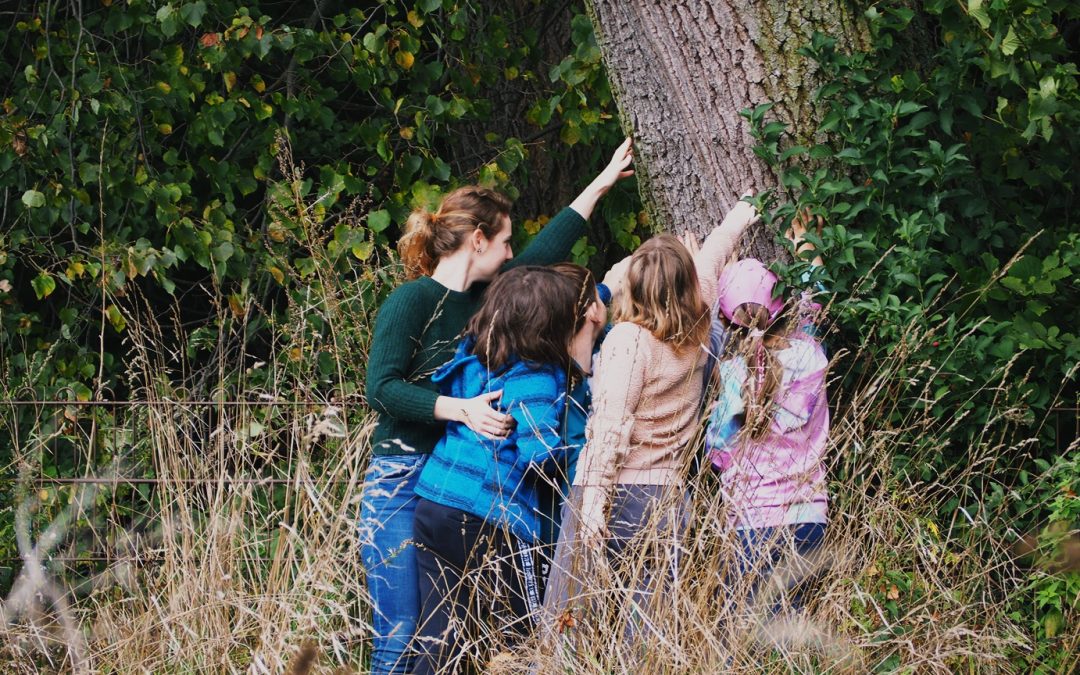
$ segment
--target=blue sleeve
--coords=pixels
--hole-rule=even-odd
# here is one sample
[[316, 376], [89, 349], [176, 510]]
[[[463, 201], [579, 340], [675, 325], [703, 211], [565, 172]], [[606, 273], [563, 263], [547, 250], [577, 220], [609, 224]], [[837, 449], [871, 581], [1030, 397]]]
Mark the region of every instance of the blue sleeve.
[[539, 370], [531, 370], [508, 376], [503, 384], [502, 400], [507, 412], [516, 422], [517, 462], [523, 465], [540, 464], [549, 459], [562, 457], [566, 452], [561, 436], [561, 426], [565, 395], [552, 367]]
[[737, 417], [744, 412], [742, 396], [742, 387], [745, 376], [737, 366], [735, 360], [727, 360], [719, 365], [721, 386], [716, 403], [711, 412], [706, 427], [706, 449], [711, 453], [721, 451], [730, 446], [741, 426]]
[[604, 283], [597, 283], [597, 291], [600, 298], [605, 307], [609, 306], [612, 298], [612, 292]]
[[[830, 291], [821, 280], [811, 282], [814, 272], [820, 267], [812, 265], [801, 275], [801, 282], [807, 286], [799, 301], [799, 313], [808, 314], [816, 319], [821, 313], [821, 305], [814, 300], [812, 296], [826, 294]], [[824, 344], [820, 330], [815, 320], [800, 321], [799, 329], [808, 336]]]

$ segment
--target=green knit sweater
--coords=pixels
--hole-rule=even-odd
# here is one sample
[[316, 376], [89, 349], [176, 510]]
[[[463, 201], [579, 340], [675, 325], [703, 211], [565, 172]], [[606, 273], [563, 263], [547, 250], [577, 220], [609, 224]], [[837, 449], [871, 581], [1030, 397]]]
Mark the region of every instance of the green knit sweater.
[[[434, 409], [439, 393], [431, 378], [436, 369], [450, 359], [468, 321], [479, 307], [487, 283], [475, 283], [463, 293], [449, 290], [429, 277], [425, 276], [403, 284], [391, 293], [379, 310], [369, 357], [366, 387], [367, 402], [378, 412], [378, 422], [372, 440], [374, 454], [430, 453], [444, 432], [445, 423], [434, 419]], [[503, 270], [520, 265], [547, 265], [567, 259], [575, 242], [585, 234], [585, 220], [571, 208], [565, 208], [551, 220], [522, 253], [504, 265]]]

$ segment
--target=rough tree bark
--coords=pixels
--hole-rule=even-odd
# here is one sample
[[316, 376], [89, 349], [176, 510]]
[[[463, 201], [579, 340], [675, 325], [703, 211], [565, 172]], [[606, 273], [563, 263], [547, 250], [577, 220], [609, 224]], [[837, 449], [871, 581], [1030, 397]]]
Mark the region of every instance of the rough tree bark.
[[[769, 115], [788, 124], [797, 139], [812, 136], [818, 119], [811, 99], [817, 86], [814, 63], [796, 53], [817, 30], [836, 37], [841, 47], [859, 46], [865, 40], [863, 28], [845, 0], [587, 0], [620, 113], [635, 137], [636, 167], [644, 201], [653, 220], [667, 230], [708, 232], [747, 188], [757, 191], [776, 185], [777, 179], [753, 153], [748, 123], [738, 112], [770, 101], [776, 104]], [[759, 257], [775, 258], [780, 252], [771, 233], [752, 229], [742, 248]]]

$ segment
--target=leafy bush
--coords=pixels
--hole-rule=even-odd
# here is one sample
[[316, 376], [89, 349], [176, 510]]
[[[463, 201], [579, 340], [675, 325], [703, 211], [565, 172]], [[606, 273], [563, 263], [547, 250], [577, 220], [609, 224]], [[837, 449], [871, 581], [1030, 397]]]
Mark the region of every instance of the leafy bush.
[[[831, 38], [819, 34], [804, 52], [821, 66], [826, 82], [816, 96], [824, 115], [816, 145], [790, 145], [781, 123], [766, 123], [767, 105], [745, 113], [755, 128], [759, 154], [783, 176], [774, 217], [783, 222], [806, 207], [825, 219], [819, 243], [829, 263], [814, 273], [832, 286], [837, 345], [857, 347], [859, 360], [845, 360], [840, 409], [884, 361], [903, 353], [906, 365], [892, 385], [896, 404], [880, 410], [876, 426], [898, 431], [894, 468], [904, 485], [920, 485], [955, 535], [1008, 543], [1051, 522], [1075, 529], [1076, 437], [1056, 416], [1076, 413], [1080, 315], [1070, 309], [1080, 301], [1080, 239], [1074, 219], [1080, 113], [1075, 44], [1080, 9], [1067, 2], [961, 3], [928, 1], [923, 26], [913, 25], [916, 14], [901, 3], [878, 4], [867, 10], [875, 46], [868, 53], [840, 54]], [[1052, 576], [1036, 568], [1024, 593], [1011, 598], [1015, 618], [1026, 617], [1041, 642], [1036, 654], [1023, 656], [1027, 667], [1061, 667], [1069, 647], [1050, 639], [1076, 617], [1078, 575]], [[913, 64], [896, 45], [921, 28], [939, 39], [931, 58]], [[808, 261], [778, 267], [791, 279], [808, 272]], [[935, 422], [911, 428], [908, 422], [926, 415]]]

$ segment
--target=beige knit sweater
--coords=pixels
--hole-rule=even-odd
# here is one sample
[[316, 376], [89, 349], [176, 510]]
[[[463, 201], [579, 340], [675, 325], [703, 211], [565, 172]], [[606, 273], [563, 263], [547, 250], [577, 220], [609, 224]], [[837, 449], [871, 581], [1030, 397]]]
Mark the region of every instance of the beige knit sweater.
[[[622, 321], [613, 327], [603, 342], [592, 382], [593, 412], [588, 425], [586, 446], [580, 457], [574, 484], [582, 487], [582, 525], [597, 532], [604, 521], [610, 493], [615, 484], [679, 485], [687, 447], [697, 428], [703, 385], [703, 373], [707, 356], [704, 346], [686, 348], [680, 353], [636, 324]], [[711, 308], [715, 303], [719, 273], [753, 214], [752, 210], [737, 207], [708, 236], [694, 260], [703, 297]]]

